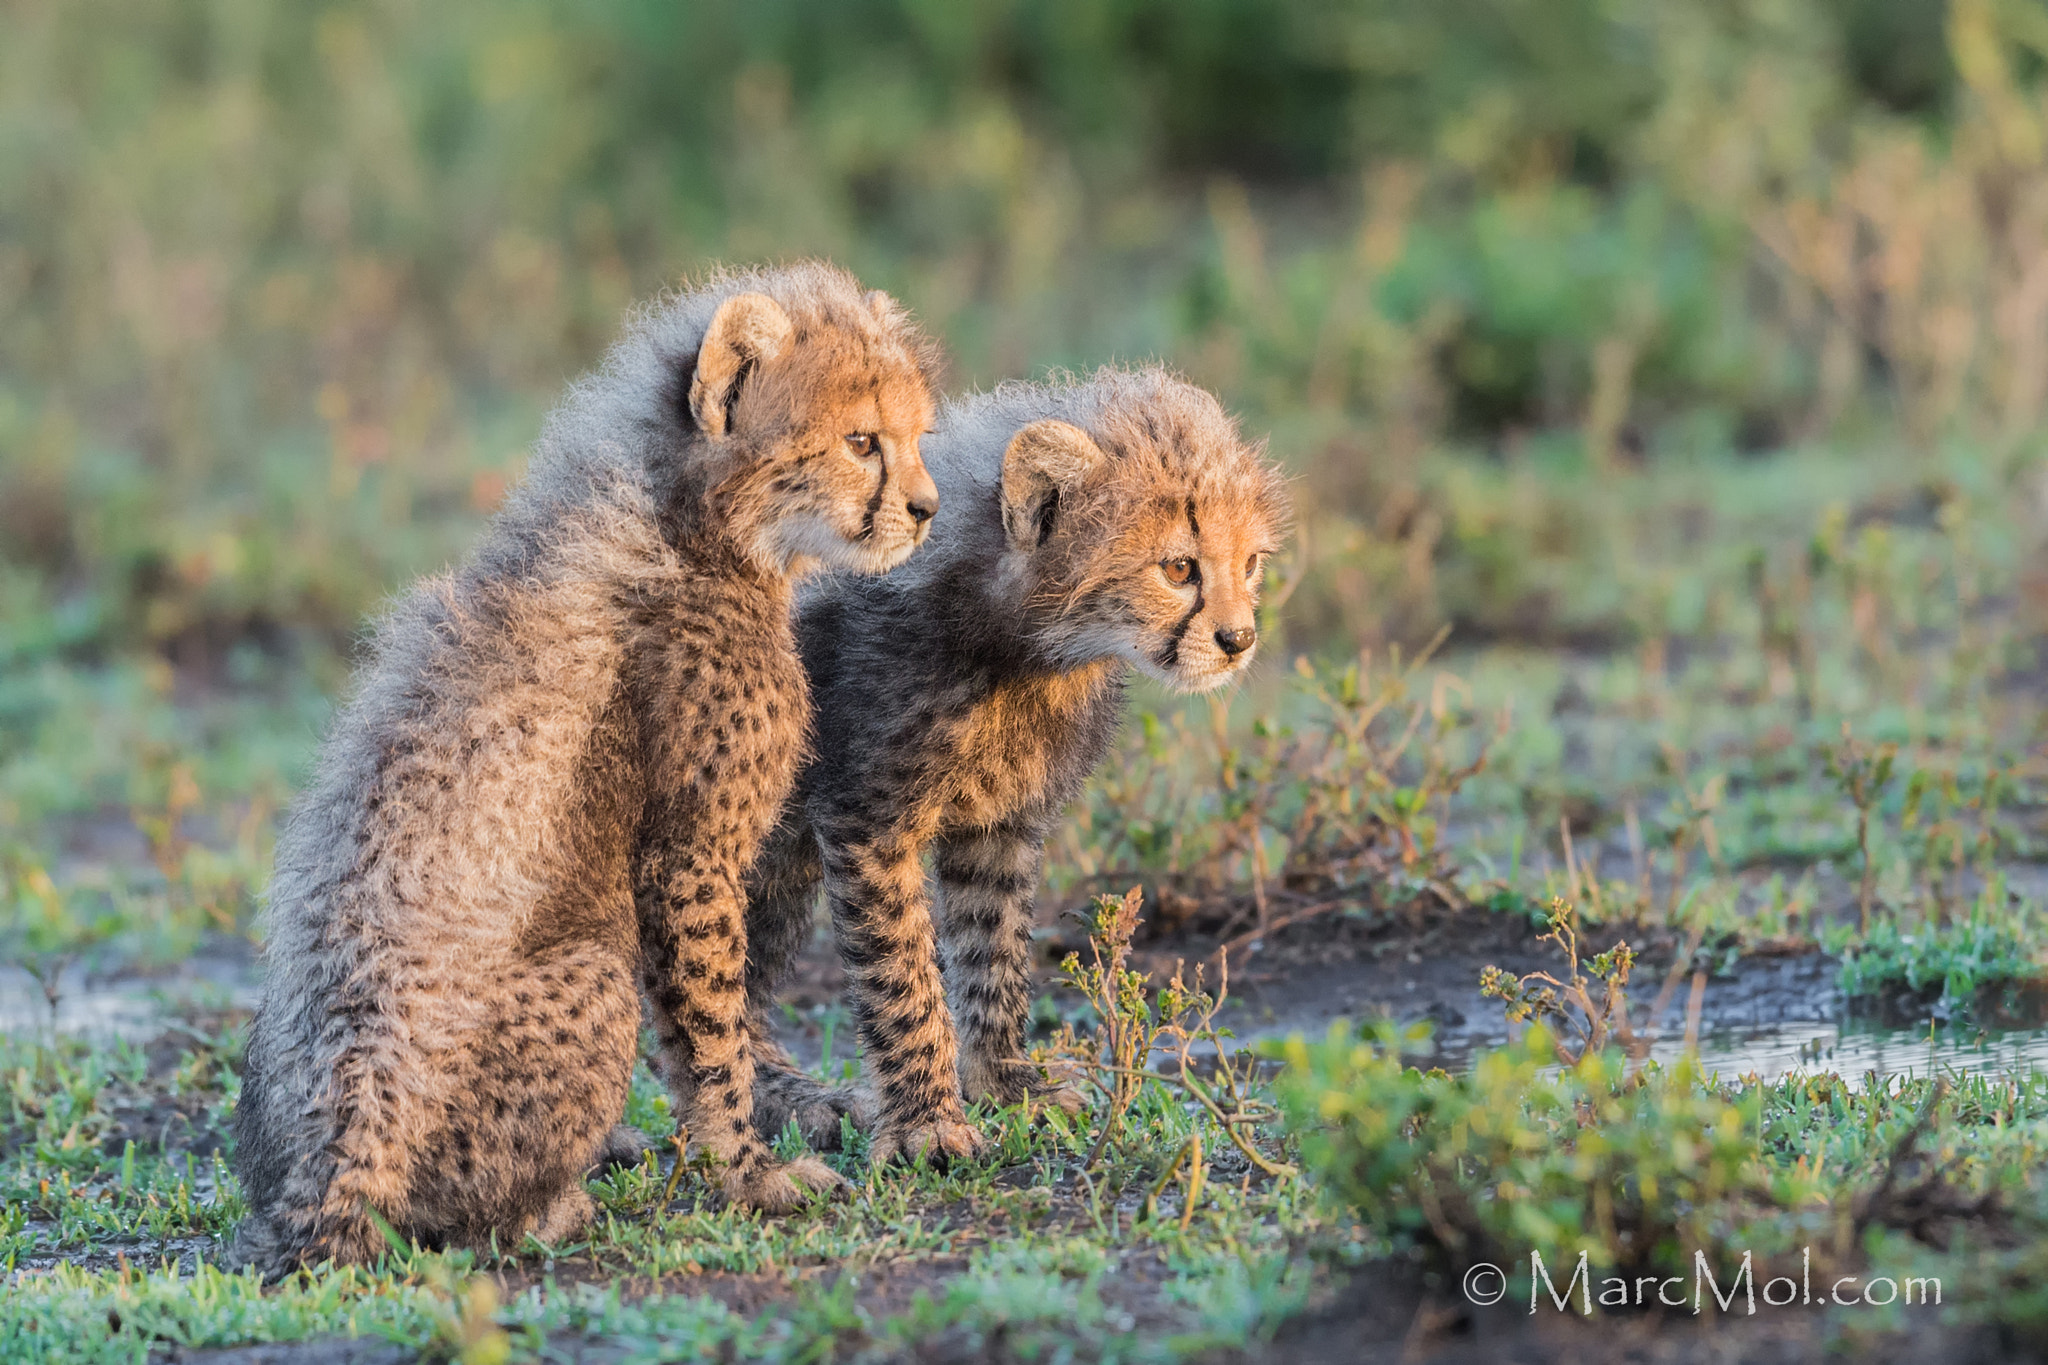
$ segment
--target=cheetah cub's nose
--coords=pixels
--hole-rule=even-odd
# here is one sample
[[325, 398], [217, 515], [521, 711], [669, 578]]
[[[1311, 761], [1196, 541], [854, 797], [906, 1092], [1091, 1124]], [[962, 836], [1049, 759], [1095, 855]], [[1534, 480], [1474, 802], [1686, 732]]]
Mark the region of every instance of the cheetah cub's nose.
[[906, 509], [916, 524], [921, 525], [933, 518], [938, 510], [938, 496], [935, 489], [929, 493], [913, 497], [906, 502]]
[[1251, 648], [1256, 640], [1256, 629], [1250, 625], [1236, 628], [1225, 628], [1217, 630], [1214, 637], [1220, 649], [1228, 656], [1233, 658]]

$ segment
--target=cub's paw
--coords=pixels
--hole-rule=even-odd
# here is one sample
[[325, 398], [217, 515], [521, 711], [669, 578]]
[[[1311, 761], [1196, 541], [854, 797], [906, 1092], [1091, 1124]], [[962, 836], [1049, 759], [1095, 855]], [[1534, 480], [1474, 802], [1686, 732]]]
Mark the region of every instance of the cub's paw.
[[536, 1239], [550, 1246], [574, 1240], [588, 1228], [595, 1215], [594, 1203], [581, 1184], [565, 1189], [535, 1221], [530, 1230]]
[[817, 1151], [838, 1150], [842, 1141], [842, 1119], [851, 1118], [858, 1129], [869, 1132], [873, 1121], [868, 1095], [853, 1086], [830, 1086], [794, 1070], [757, 1070], [754, 1088], [755, 1103], [752, 1125], [756, 1132], [765, 1136], [779, 1136], [793, 1118], [806, 1144]]
[[804, 1205], [816, 1191], [826, 1191], [834, 1198], [845, 1198], [852, 1189], [846, 1180], [816, 1157], [802, 1157], [786, 1163], [767, 1161], [738, 1166], [727, 1172], [721, 1184], [729, 1203], [773, 1214], [785, 1213]]
[[908, 1125], [885, 1124], [875, 1139], [869, 1156], [875, 1166], [899, 1159], [910, 1162], [924, 1155], [939, 1164], [976, 1158], [983, 1149], [984, 1141], [980, 1133], [960, 1116], [941, 1116], [926, 1122]]
[[1024, 1102], [1040, 1113], [1047, 1108], [1057, 1108], [1069, 1118], [1078, 1118], [1089, 1109], [1088, 1100], [1081, 1091], [1065, 1084], [1040, 1082], [1028, 1088]]
[[1035, 1065], [1018, 1062], [1003, 1062], [971, 1069], [963, 1078], [963, 1093], [970, 1102], [985, 1100], [999, 1108], [1027, 1103], [1040, 1112], [1047, 1107], [1056, 1107], [1069, 1117], [1077, 1117], [1088, 1108], [1086, 1098], [1072, 1083], [1066, 1067], [1051, 1067], [1047, 1076]]
[[585, 1172], [586, 1176], [600, 1176], [612, 1168], [638, 1165], [643, 1159], [645, 1154], [653, 1145], [652, 1139], [642, 1130], [626, 1124], [620, 1124], [613, 1127], [602, 1140], [590, 1166]]
[[[391, 1248], [382, 1230], [363, 1213], [334, 1215], [324, 1210], [311, 1220], [301, 1217], [287, 1219], [292, 1241], [284, 1247], [280, 1262], [287, 1270], [314, 1266], [329, 1259], [338, 1265], [370, 1265]], [[402, 1224], [396, 1229], [401, 1238], [408, 1236], [408, 1229]]]
[[238, 1271], [252, 1268], [258, 1271], [266, 1284], [278, 1282], [299, 1265], [282, 1228], [262, 1213], [252, 1210], [238, 1227], [220, 1263], [223, 1268]]

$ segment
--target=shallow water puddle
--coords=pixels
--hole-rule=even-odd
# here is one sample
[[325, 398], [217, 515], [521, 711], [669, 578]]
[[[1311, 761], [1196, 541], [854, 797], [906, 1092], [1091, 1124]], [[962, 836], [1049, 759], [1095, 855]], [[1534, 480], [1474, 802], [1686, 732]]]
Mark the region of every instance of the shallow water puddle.
[[[1729, 1080], [1753, 1074], [1766, 1081], [1793, 1074], [1835, 1074], [1853, 1085], [1863, 1083], [1867, 1075], [1927, 1077], [1945, 1074], [2018, 1076], [2048, 1067], [2048, 1029], [1976, 1034], [1955, 1030], [1914, 1030], [1811, 1024], [1800, 1027], [1723, 1035], [1702, 1040], [1699, 1056], [1704, 1069]], [[1652, 1048], [1652, 1055], [1665, 1062], [1682, 1052], [1682, 1039]]]
[[161, 1032], [170, 1013], [158, 998], [129, 988], [78, 992], [60, 996], [54, 1020], [46, 1000], [38, 993], [9, 990], [0, 993], [0, 1034], [21, 1037], [44, 1037], [53, 1029], [58, 1034], [79, 1037], [95, 1043], [122, 1040], [144, 1042]]
[[[1734, 979], [1714, 982], [1706, 996], [1709, 1028], [1700, 1045], [1704, 1069], [1730, 1081], [1752, 1075], [1766, 1081], [1792, 1074], [1835, 1074], [1855, 1085], [1867, 1076], [2018, 1075], [2048, 1068], [2048, 1027], [1974, 1034], [1962, 1029], [1893, 1028], [1827, 1019], [1842, 1007], [1832, 988], [1832, 962], [1816, 954], [1807, 959], [1745, 961]], [[91, 974], [75, 965], [62, 974], [55, 1031], [97, 1043], [150, 1041], [196, 1009], [253, 1008], [258, 994], [259, 970], [246, 943], [213, 944], [173, 967], [150, 973]], [[1297, 1032], [1319, 1038], [1333, 1022], [1376, 1012], [1345, 979], [1292, 981], [1278, 1008], [1226, 1017], [1241, 1044], [1277, 1041]], [[1459, 989], [1418, 993], [1436, 1004], [1401, 1021], [1431, 1024], [1435, 1035], [1433, 1052], [1412, 1058], [1420, 1066], [1462, 1067], [1475, 1052], [1508, 1041], [1498, 1007], [1458, 981]], [[47, 1037], [53, 1021], [39, 984], [20, 966], [0, 963], [0, 1036]], [[1675, 1003], [1651, 1055], [1668, 1064], [1683, 1052], [1682, 1013]], [[816, 1051], [808, 1039], [784, 1038], [802, 1056]], [[1355, 965], [1331, 969], [1344, 979]]]
[[255, 1007], [259, 982], [253, 959], [245, 946], [198, 954], [170, 968], [150, 973], [116, 972], [99, 977], [74, 963], [59, 976], [55, 1016], [40, 983], [19, 965], [0, 964], [0, 1035], [27, 1038], [46, 1038], [53, 1032], [95, 1043], [148, 1042], [193, 1011]]
[[[1928, 1031], [1806, 1021], [1780, 1027], [1721, 1032], [1700, 1040], [1699, 1057], [1703, 1072], [1727, 1084], [1750, 1077], [1767, 1082], [1795, 1075], [1834, 1075], [1853, 1088], [1860, 1088], [1874, 1075], [1887, 1081], [1944, 1075], [2019, 1076], [2048, 1068], [2048, 1029], [1971, 1033], [1962, 1030]], [[1449, 1039], [1433, 1058], [1415, 1063], [1455, 1069], [1468, 1064], [1476, 1048], [1458, 1046], [1462, 1040]], [[1669, 1066], [1686, 1050], [1682, 1034], [1652, 1044], [1650, 1057]], [[1497, 1046], [1503, 1040], [1492, 1037], [1481, 1046]]]

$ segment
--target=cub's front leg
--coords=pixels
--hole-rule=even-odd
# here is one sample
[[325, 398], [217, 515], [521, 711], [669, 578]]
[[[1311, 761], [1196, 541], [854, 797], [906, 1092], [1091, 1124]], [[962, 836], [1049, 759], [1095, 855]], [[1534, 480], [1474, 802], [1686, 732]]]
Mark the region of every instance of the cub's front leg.
[[747, 1016], [743, 906], [739, 890], [740, 862], [730, 848], [646, 857], [640, 882], [642, 969], [681, 1122], [691, 1138], [724, 1162], [723, 1190], [731, 1201], [778, 1213], [803, 1203], [811, 1189], [843, 1188], [846, 1182], [815, 1156], [782, 1164], [753, 1127], [754, 1064]]
[[777, 1212], [803, 1202], [808, 1189], [844, 1187], [845, 1182], [814, 1156], [780, 1164], [753, 1124], [754, 1068], [746, 994], [747, 935], [742, 881], [790, 788], [801, 743], [804, 703], [801, 678], [749, 657], [730, 643], [741, 634], [727, 629], [706, 640], [679, 629], [635, 688], [646, 798], [639, 822], [633, 880], [641, 944], [641, 967], [680, 1120], [692, 1140], [725, 1162], [724, 1189], [733, 1201]]
[[982, 1147], [979, 1133], [967, 1121], [956, 1069], [956, 1043], [938, 963], [935, 931], [921, 863], [922, 843], [916, 836], [861, 810], [867, 803], [850, 803], [818, 821], [827, 893], [878, 1112], [872, 1156], [875, 1161], [928, 1154], [939, 1159], [974, 1157]]

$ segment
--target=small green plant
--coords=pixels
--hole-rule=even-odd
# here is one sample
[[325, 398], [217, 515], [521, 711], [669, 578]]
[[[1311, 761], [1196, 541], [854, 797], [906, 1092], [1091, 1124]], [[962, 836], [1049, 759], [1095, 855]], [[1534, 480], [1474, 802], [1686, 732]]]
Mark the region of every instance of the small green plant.
[[[1218, 992], [1211, 996], [1204, 987], [1200, 965], [1190, 986], [1179, 968], [1166, 986], [1154, 991], [1148, 978], [1127, 965], [1131, 938], [1140, 922], [1141, 888], [1121, 894], [1096, 897], [1088, 932], [1091, 960], [1084, 965], [1078, 953], [1069, 953], [1062, 966], [1062, 982], [1085, 996], [1098, 1022], [1086, 1036], [1068, 1026], [1045, 1053], [1048, 1066], [1077, 1075], [1097, 1091], [1100, 1131], [1087, 1163], [1092, 1167], [1115, 1138], [1146, 1085], [1178, 1091], [1208, 1114], [1250, 1164], [1270, 1175], [1291, 1175], [1293, 1169], [1261, 1152], [1253, 1137], [1259, 1128], [1275, 1123], [1279, 1113], [1258, 1088], [1257, 1063], [1215, 1019], [1227, 995], [1227, 958]], [[1199, 1187], [1201, 1155], [1198, 1133], [1174, 1160], [1169, 1174], [1188, 1160], [1191, 1188]], [[1167, 1059], [1170, 1071], [1154, 1066], [1155, 1056]]]
[[1659, 746], [1662, 764], [1678, 790], [1672, 795], [1662, 826], [1670, 851], [1670, 880], [1664, 915], [1666, 924], [1676, 924], [1688, 885], [1692, 851], [1695, 841], [1706, 851], [1710, 866], [1718, 870], [1723, 862], [1714, 816], [1726, 793], [1726, 774], [1717, 772], [1696, 785], [1690, 779], [1686, 757], [1681, 748], [1666, 741]]
[[1832, 946], [1844, 956], [1837, 983], [1852, 1006], [1892, 1014], [1929, 1012], [1938, 1017], [1979, 1020], [1985, 1006], [1994, 1004], [1994, 993], [2043, 979], [2031, 909], [2005, 907], [2002, 881], [1995, 879], [1965, 917], [1954, 922], [1907, 928], [1887, 919], [1853, 942], [1836, 942]]
[[[1531, 1253], [1568, 1275], [1581, 1255], [1600, 1282], [1586, 1287], [1583, 1307], [1641, 1305], [1627, 1293], [1603, 1294], [1635, 1273], [1695, 1275], [1702, 1257], [1719, 1268], [1754, 1253], [1758, 1286], [1773, 1255], [1815, 1275], [1828, 1266], [1863, 1268], [1875, 1246], [1889, 1263], [1924, 1259], [1965, 1226], [2009, 1237], [2039, 1217], [2014, 1206], [2035, 1201], [2021, 1172], [2034, 1158], [2034, 1140], [2019, 1133], [2044, 1112], [2048, 1091], [2038, 1079], [1923, 1079], [1853, 1088], [1831, 1075], [1729, 1085], [1702, 1075], [1689, 1054], [1672, 1067], [1632, 1072], [1614, 1049], [1558, 1070], [1540, 1024], [1518, 1043], [1481, 1055], [1461, 1076], [1402, 1065], [1403, 1038], [1384, 1024], [1361, 1036], [1335, 1027], [1322, 1043], [1292, 1039], [1278, 1086], [1305, 1163], [1368, 1229], [1398, 1248], [1415, 1248], [1451, 1264], [1530, 1265], [1519, 1292], [1537, 1294]], [[1907, 1246], [1881, 1241], [1886, 1229], [1903, 1230]]]
[[1967, 766], [1955, 758], [1917, 765], [1907, 778], [1900, 817], [1900, 834], [1940, 913], [1946, 915], [1966, 868], [1988, 877], [2001, 853], [2012, 854], [2015, 837], [2000, 818], [2002, 809], [2022, 794], [2016, 766], [2008, 757], [1994, 756], [1981, 764]]
[[1509, 1021], [1515, 1025], [1553, 1019], [1569, 1033], [1543, 1031], [1559, 1062], [1569, 1067], [1606, 1048], [1611, 1040], [1634, 1042], [1629, 1023], [1626, 986], [1635, 964], [1635, 952], [1624, 940], [1581, 964], [1575, 908], [1561, 897], [1551, 899], [1546, 931], [1538, 940], [1555, 944], [1567, 957], [1567, 974], [1564, 980], [1542, 970], [1518, 977], [1490, 964], [1481, 971], [1480, 986], [1482, 996], [1503, 1001]]
[[1437, 855], [1441, 819], [1452, 796], [1486, 768], [1492, 743], [1506, 730], [1508, 715], [1498, 717], [1492, 738], [1475, 732], [1465, 744], [1456, 742], [1471, 719], [1451, 702], [1455, 694], [1470, 692], [1457, 676], [1439, 670], [1425, 694], [1418, 689], [1420, 672], [1448, 638], [1447, 627], [1406, 661], [1397, 645], [1381, 667], [1369, 648], [1339, 671], [1323, 670], [1298, 657], [1295, 671], [1323, 711], [1322, 732], [1298, 754], [1294, 766], [1304, 777], [1305, 789], [1288, 835], [1295, 880], [1318, 875], [1330, 862], [1356, 858], [1391, 838], [1387, 852], [1407, 874], [1429, 870]]
[[1094, 1012], [1097, 1024], [1087, 1046], [1076, 1042], [1072, 1050], [1086, 1057], [1091, 1078], [1096, 1078], [1102, 1096], [1098, 1109], [1101, 1125], [1096, 1154], [1111, 1140], [1142, 1085], [1144, 1069], [1154, 1046], [1157, 1023], [1146, 997], [1147, 978], [1127, 966], [1130, 944], [1140, 919], [1142, 888], [1135, 887], [1124, 894], [1097, 896], [1087, 934], [1091, 960], [1084, 965], [1078, 953], [1070, 953], [1062, 963], [1062, 982], [1081, 993]]
[[1233, 949], [1277, 929], [1363, 901], [1402, 904], [1423, 895], [1440, 904], [1461, 905], [1458, 864], [1440, 838], [1456, 795], [1485, 770], [1509, 720], [1504, 710], [1489, 728], [1475, 721], [1465, 682], [1445, 670], [1425, 679], [1422, 670], [1446, 636], [1442, 631], [1412, 659], [1393, 647], [1382, 658], [1369, 649], [1334, 670], [1299, 657], [1283, 706], [1309, 718], [1292, 726], [1262, 714], [1241, 731], [1230, 725], [1227, 702], [1211, 701], [1206, 728], [1143, 713], [1122, 762], [1109, 765], [1091, 788], [1090, 800], [1062, 836], [1068, 859], [1088, 883], [1141, 875], [1164, 889], [1166, 902], [1223, 906], [1221, 936]]
[[1861, 875], [1858, 888], [1859, 927], [1866, 936], [1870, 933], [1872, 901], [1875, 884], [1875, 867], [1871, 845], [1871, 819], [1891, 781], [1897, 754], [1897, 744], [1889, 742], [1873, 746], [1855, 737], [1848, 721], [1843, 722], [1840, 741], [1826, 749], [1827, 770], [1857, 811], [1856, 840], [1860, 858]]

